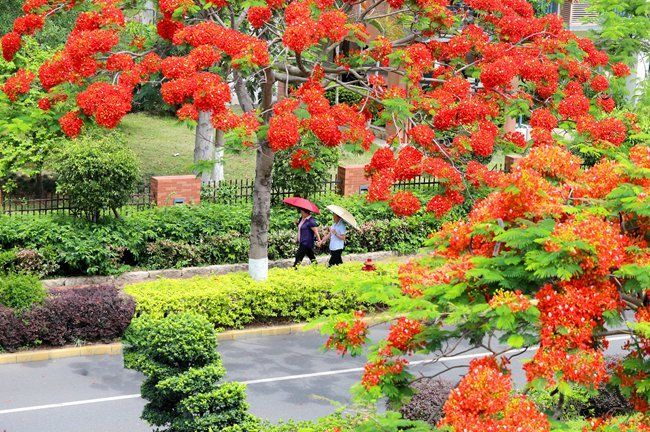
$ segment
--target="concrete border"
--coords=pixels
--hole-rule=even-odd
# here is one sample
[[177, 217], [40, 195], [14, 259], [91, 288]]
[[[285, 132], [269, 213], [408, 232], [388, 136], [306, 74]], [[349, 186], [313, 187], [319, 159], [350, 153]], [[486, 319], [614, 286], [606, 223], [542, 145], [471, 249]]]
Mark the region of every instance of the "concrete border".
[[[121, 342], [106, 344], [96, 344], [77, 347], [67, 347], [0, 354], [0, 365], [35, 362], [74, 357], [106, 355], [118, 355], [122, 353], [123, 347]], [[229, 341], [261, 336], [278, 336], [304, 332], [309, 323], [297, 323], [293, 324], [225, 331], [217, 334], [218, 341]], [[364, 318], [364, 321], [370, 325], [385, 321], [391, 318], [387, 315], [381, 314]], [[315, 326], [314, 330], [318, 329], [321, 326]]]
[[[201, 276], [220, 275], [235, 272], [247, 271], [247, 264], [225, 264], [200, 267], [192, 267], [177, 269], [172, 269], [128, 272], [118, 276], [74, 277], [43, 280], [42, 282], [45, 288], [56, 288], [66, 286], [103, 285], [122, 287], [129, 284], [166, 278], [175, 279]], [[389, 251], [381, 251], [362, 254], [350, 254], [343, 257], [344, 262], [356, 261], [360, 262], [370, 259], [378, 261], [401, 256], [395, 252]], [[293, 263], [293, 259], [285, 259], [269, 262], [269, 268], [289, 268]], [[319, 262], [326, 262], [328, 255], [322, 255], [318, 257]]]

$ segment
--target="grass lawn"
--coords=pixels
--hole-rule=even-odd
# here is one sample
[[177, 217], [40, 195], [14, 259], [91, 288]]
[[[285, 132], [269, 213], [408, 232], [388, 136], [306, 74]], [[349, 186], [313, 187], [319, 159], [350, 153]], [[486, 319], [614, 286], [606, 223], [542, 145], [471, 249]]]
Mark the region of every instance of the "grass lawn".
[[[141, 113], [126, 115], [119, 128], [126, 134], [129, 145], [134, 151], [141, 162], [141, 169], [144, 174], [167, 175], [188, 174], [193, 161], [194, 141], [194, 131], [173, 118], [157, 117]], [[227, 153], [224, 158], [226, 179], [241, 179], [254, 177], [255, 154], [253, 150], [236, 153]], [[370, 160], [371, 152], [357, 154], [342, 150], [340, 164], [365, 164]], [[336, 173], [336, 167], [332, 167], [332, 173]]]

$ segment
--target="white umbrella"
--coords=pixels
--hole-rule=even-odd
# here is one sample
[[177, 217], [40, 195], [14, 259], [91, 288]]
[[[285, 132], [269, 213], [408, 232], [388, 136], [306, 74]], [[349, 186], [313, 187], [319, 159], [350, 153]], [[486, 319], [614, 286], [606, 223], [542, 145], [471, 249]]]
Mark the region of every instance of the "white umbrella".
[[347, 223], [351, 226], [358, 231], [361, 231], [356, 220], [352, 214], [348, 211], [340, 206], [334, 205], [328, 205], [326, 208], [343, 219]]

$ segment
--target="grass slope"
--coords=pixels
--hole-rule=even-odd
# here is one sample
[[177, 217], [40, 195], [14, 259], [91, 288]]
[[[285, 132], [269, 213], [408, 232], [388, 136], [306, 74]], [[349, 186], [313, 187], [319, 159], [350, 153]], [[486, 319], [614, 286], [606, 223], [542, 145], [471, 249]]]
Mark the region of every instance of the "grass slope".
[[[141, 162], [142, 172], [146, 174], [165, 175], [188, 174], [193, 161], [194, 141], [194, 130], [180, 123], [173, 118], [157, 117], [141, 113], [126, 115], [119, 128], [126, 134], [129, 145], [135, 152]], [[254, 178], [255, 155], [253, 150], [247, 150], [238, 153], [228, 152], [224, 157], [226, 179]], [[370, 160], [371, 152], [356, 154], [342, 149], [341, 164], [365, 164]], [[332, 173], [336, 173], [336, 167], [332, 167]]]

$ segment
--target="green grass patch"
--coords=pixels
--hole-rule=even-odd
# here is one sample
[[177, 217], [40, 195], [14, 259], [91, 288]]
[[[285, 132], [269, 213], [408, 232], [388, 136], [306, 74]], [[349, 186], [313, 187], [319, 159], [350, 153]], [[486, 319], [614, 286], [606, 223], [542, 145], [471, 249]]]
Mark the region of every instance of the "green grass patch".
[[[153, 116], [142, 113], [128, 114], [120, 124], [120, 129], [126, 136], [129, 147], [135, 152], [141, 164], [141, 169], [144, 174], [165, 175], [190, 174], [193, 161], [195, 130], [181, 123], [174, 118]], [[224, 168], [226, 180], [254, 178], [255, 158], [254, 150], [245, 149], [238, 152], [226, 152], [224, 159]], [[369, 162], [373, 151], [361, 152], [346, 148], [341, 148], [340, 163], [344, 165], [363, 164]], [[332, 167], [332, 174], [336, 173], [337, 167]]]

